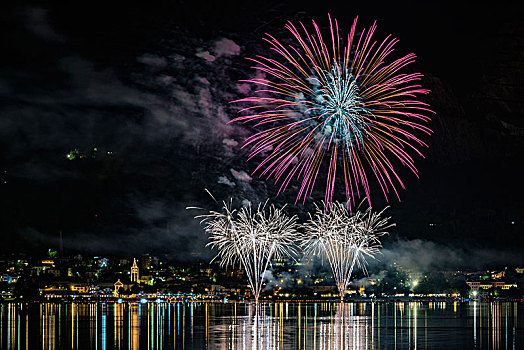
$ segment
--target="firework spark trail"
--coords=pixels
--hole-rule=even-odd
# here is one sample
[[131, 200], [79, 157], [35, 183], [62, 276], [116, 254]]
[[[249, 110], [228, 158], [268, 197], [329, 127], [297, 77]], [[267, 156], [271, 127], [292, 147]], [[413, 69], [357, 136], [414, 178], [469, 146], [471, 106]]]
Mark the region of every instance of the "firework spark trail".
[[325, 41], [317, 24], [313, 21], [314, 30], [311, 34], [301, 22], [299, 28], [290, 22], [285, 26], [296, 41], [296, 45], [284, 45], [269, 34], [264, 38], [277, 58], [258, 56], [250, 60], [256, 64], [253, 68], [264, 73], [267, 78], [259, 77], [244, 81], [258, 86], [254, 95], [235, 101], [247, 105], [232, 122], [251, 122], [259, 130], [245, 141], [244, 147], [250, 147], [249, 159], [271, 150], [269, 155], [259, 163], [255, 171], [266, 177], [274, 177], [280, 184], [279, 192], [285, 190], [294, 177], [301, 181], [297, 201], [310, 195], [323, 164], [328, 166], [325, 196], [325, 202], [330, 203], [334, 196], [337, 165], [341, 160], [345, 187], [346, 198], [354, 203], [355, 193], [359, 198], [362, 187], [370, 205], [370, 191], [367, 173], [370, 169], [376, 178], [386, 198], [391, 189], [399, 197], [395, 184], [405, 187], [387, 155], [392, 156], [417, 175], [417, 170], [410, 152], [423, 156], [417, 147], [428, 146], [413, 133], [431, 134], [431, 130], [423, 124], [430, 120], [429, 114], [434, 113], [426, 103], [417, 100], [417, 95], [429, 93], [417, 83], [423, 76], [419, 73], [398, 73], [402, 68], [414, 62], [416, 56], [411, 53], [397, 59], [388, 60], [398, 40], [389, 35], [382, 42], [372, 41], [376, 26], [375, 22], [368, 31], [356, 32], [356, 17], [346, 40], [342, 37], [337, 21], [330, 18], [330, 40]]
[[315, 204], [315, 215], [309, 215], [309, 220], [303, 225], [304, 235], [301, 246], [307, 254], [319, 255], [323, 258], [327, 259], [332, 269], [333, 275], [342, 300], [348, 288], [352, 273], [355, 267], [359, 268], [366, 272], [366, 258], [374, 258], [381, 247], [379, 237], [386, 234], [386, 230], [395, 224], [388, 224], [389, 218], [381, 218], [386, 208], [379, 212], [374, 212], [369, 208], [363, 212], [359, 210], [352, 214], [345, 203], [333, 202], [325, 204], [323, 208]]
[[223, 202], [223, 212], [210, 211], [206, 214], [196, 216], [204, 225], [205, 230], [210, 236], [210, 241], [207, 245], [217, 250], [218, 253], [213, 260], [220, 258], [220, 265], [223, 267], [239, 265], [244, 268], [256, 301], [258, 301], [263, 283], [264, 273], [268, 268], [272, 258], [281, 258], [288, 255], [292, 256], [296, 255], [296, 250], [293, 246], [299, 236], [296, 230], [297, 224], [297, 216], [289, 217], [280, 209], [271, 204], [267, 209], [267, 202], [257, 206], [256, 211], [249, 205], [239, 210], [232, 209], [231, 203]]

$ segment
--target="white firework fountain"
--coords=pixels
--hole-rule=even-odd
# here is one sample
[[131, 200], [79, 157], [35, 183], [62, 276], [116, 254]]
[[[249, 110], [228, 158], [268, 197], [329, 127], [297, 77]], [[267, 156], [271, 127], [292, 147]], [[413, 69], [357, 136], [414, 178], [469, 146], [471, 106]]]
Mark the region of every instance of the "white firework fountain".
[[373, 212], [370, 207], [364, 211], [358, 210], [352, 214], [345, 203], [334, 202], [329, 204], [324, 203], [323, 208], [316, 205], [314, 215], [309, 214], [309, 220], [303, 225], [304, 235], [301, 245], [306, 254], [316, 255], [328, 260], [342, 301], [348, 289], [352, 273], [356, 267], [367, 273], [366, 266], [368, 258], [374, 258], [382, 246], [379, 237], [386, 234], [386, 230], [395, 225], [388, 223], [390, 217], [382, 218], [383, 213], [388, 207], [379, 212]]
[[262, 287], [265, 272], [271, 264], [271, 259], [296, 255], [296, 250], [293, 246], [299, 238], [297, 230], [297, 216], [288, 217], [283, 211], [272, 204], [268, 206], [267, 202], [260, 204], [255, 208], [249, 205], [238, 210], [232, 208], [231, 203], [223, 202], [222, 212], [210, 211], [206, 214], [196, 216], [195, 218], [200, 218], [205, 230], [210, 236], [210, 241], [207, 245], [218, 251], [214, 259], [220, 258], [220, 266], [224, 267], [240, 265], [245, 271], [256, 302], [258, 302]]

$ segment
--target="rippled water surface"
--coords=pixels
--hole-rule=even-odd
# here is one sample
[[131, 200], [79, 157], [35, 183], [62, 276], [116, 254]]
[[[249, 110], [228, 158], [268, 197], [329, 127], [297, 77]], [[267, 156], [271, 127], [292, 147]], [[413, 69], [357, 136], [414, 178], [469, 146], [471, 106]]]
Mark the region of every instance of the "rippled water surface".
[[376, 302], [372, 303], [274, 303], [257, 305], [240, 303], [181, 303], [115, 304], [111, 303], [71, 304], [36, 303], [28, 304], [0, 304], [0, 349], [6, 349], [320, 349], [403, 349], [407, 348], [434, 349], [466, 349], [471, 348], [516, 349], [524, 347], [524, 303], [506, 302], [483, 303], [475, 302], [464, 303], [424, 302]]

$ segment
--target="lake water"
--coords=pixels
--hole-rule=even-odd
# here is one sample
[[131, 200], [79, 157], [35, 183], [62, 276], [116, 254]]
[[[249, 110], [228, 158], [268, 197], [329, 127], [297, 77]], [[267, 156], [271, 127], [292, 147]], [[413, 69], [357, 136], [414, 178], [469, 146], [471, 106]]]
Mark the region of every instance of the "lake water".
[[524, 302], [495, 302], [489, 303], [469, 302], [369, 302], [340, 304], [336, 303], [267, 303], [258, 305], [241, 303], [158, 303], [124, 303], [60, 304], [53, 303], [9, 304], [0, 304], [0, 349], [232, 349], [317, 349], [321, 350], [348, 349], [467, 349], [471, 348], [494, 349], [516, 349], [524, 347]]

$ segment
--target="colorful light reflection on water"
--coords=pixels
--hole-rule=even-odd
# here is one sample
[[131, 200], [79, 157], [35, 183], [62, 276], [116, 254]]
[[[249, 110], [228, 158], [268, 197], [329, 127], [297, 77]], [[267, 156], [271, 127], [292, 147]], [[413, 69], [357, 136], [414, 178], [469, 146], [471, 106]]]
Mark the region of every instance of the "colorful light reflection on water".
[[469, 303], [424, 302], [368, 303], [263, 303], [259, 305], [240, 303], [171, 303], [98, 303], [84, 304], [80, 303], [2, 304], [0, 312], [0, 349], [241, 349], [307, 349], [330, 350], [340, 349], [411, 348], [475, 348], [514, 349], [524, 345], [524, 304], [515, 302]]

